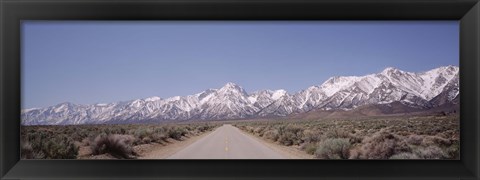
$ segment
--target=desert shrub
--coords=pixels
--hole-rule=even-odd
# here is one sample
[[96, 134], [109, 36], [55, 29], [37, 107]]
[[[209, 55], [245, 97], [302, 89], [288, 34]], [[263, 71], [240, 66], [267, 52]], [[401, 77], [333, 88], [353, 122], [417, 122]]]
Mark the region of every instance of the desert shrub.
[[232, 125], [244, 131], [248, 131], [246, 129], [246, 125], [242, 124], [234, 124]]
[[450, 140], [441, 137], [435, 136], [427, 136], [423, 139], [422, 144], [424, 146], [430, 146], [434, 145], [445, 146], [450, 146], [452, 144]]
[[321, 159], [347, 159], [349, 156], [349, 151], [351, 147], [351, 145], [349, 139], [345, 138], [334, 138], [332, 139], [327, 139], [319, 143], [319, 144], [316, 149], [315, 153], [315, 157]]
[[264, 138], [267, 139], [274, 141], [277, 141], [279, 137], [279, 134], [277, 130], [267, 130], [269, 131], [265, 131], [263, 135]]
[[155, 130], [152, 131], [152, 134], [165, 134], [166, 133], [166, 129], [165, 129], [161, 127], [157, 127], [153, 129]]
[[86, 137], [88, 138], [86, 138], [82, 139], [81, 144], [84, 146], [89, 146], [91, 141], [94, 141], [89, 139], [91, 138]]
[[123, 135], [127, 133], [127, 130], [126, 129], [122, 127], [122, 128], [119, 129], [119, 134], [122, 134]]
[[353, 147], [350, 151], [349, 154], [349, 158], [347, 159], [359, 159], [362, 152], [362, 150], [361, 149], [357, 147]]
[[248, 126], [246, 126], [245, 129], [247, 132], [252, 133], [253, 133], [254, 129], [254, 127]]
[[111, 129], [109, 128], [105, 128], [101, 131], [106, 134], [111, 134]]
[[293, 145], [294, 143], [294, 142], [296, 135], [294, 133], [290, 132], [284, 132], [282, 135], [281, 133], [278, 139], [278, 142], [284, 145], [289, 146]]
[[263, 134], [263, 132], [265, 128], [264, 126], [260, 126], [256, 128], [252, 131], [257, 135], [262, 136]]
[[307, 143], [302, 145], [302, 149], [308, 154], [312, 155], [315, 154], [316, 150], [318, 145], [315, 143]]
[[424, 137], [419, 135], [414, 134], [412, 135], [411, 135], [406, 138], [406, 142], [413, 145], [418, 145], [422, 144], [422, 143], [424, 139]]
[[34, 157], [34, 152], [32, 146], [29, 142], [22, 141], [21, 146], [21, 158], [24, 159], [33, 159]]
[[359, 156], [357, 157], [349, 157], [353, 159], [359, 158], [362, 159], [388, 159], [390, 156], [404, 152], [411, 152], [411, 149], [403, 138], [395, 134], [382, 130], [369, 137], [366, 137], [362, 142], [362, 146], [357, 150], [359, 152], [354, 154]]
[[168, 129], [167, 132], [168, 137], [169, 137], [176, 140], [181, 140], [181, 137], [184, 136], [188, 133], [185, 129], [177, 127], [172, 127]]
[[420, 159], [420, 157], [413, 153], [404, 152], [402, 153], [396, 154], [390, 157], [389, 159]]
[[73, 139], [66, 135], [61, 133], [55, 134], [51, 131], [38, 130], [38, 132], [25, 135], [22, 138], [22, 142], [21, 147], [22, 158], [43, 159], [75, 159], [78, 154], [78, 147], [75, 146]]
[[80, 141], [84, 139], [84, 138], [88, 136], [88, 132], [84, 129], [79, 129], [75, 128], [75, 130], [70, 136], [73, 140]]
[[53, 138], [52, 138], [45, 143], [41, 149], [43, 153], [47, 159], [76, 159], [76, 158], [78, 154], [78, 147], [75, 146], [74, 141], [70, 138], [69, 138], [64, 135], [60, 135]]
[[301, 145], [299, 144], [303, 143], [303, 130], [300, 126], [296, 125], [289, 124], [289, 125], [282, 127], [281, 125], [278, 129], [279, 135], [278, 142], [282, 144], [287, 146], [294, 145]]
[[441, 159], [448, 158], [448, 156], [442, 149], [437, 146], [429, 146], [425, 148], [419, 148], [414, 151], [414, 153], [418, 155], [420, 158], [427, 159]]
[[148, 144], [152, 142], [152, 141], [153, 140], [148, 137], [144, 137], [142, 140], [143, 144]]
[[349, 139], [351, 144], [359, 144], [363, 141], [364, 137], [360, 135], [353, 134], [349, 134]]
[[376, 129], [378, 129], [376, 130], [381, 129], [387, 127], [383, 124], [376, 124], [371, 128]]
[[328, 138], [349, 138], [350, 136], [348, 132], [340, 129], [334, 129], [336, 130], [327, 131], [325, 135]]
[[196, 129], [198, 132], [204, 132], [210, 129], [210, 127], [206, 125], [200, 125], [202, 126], [197, 126]]
[[303, 141], [308, 143], [317, 142], [321, 141], [322, 137], [321, 139], [321, 133], [318, 131], [307, 130], [309, 129], [305, 130], [304, 129], [303, 135], [304, 133], [303, 140]]
[[459, 159], [460, 152], [460, 148], [459, 143], [457, 140], [456, 142], [452, 143], [452, 145], [446, 148], [445, 152], [450, 159]]
[[182, 136], [185, 136], [189, 134], [189, 132], [185, 127], [181, 127], [179, 128]]
[[168, 138], [166, 134], [165, 136], [165, 133], [161, 132], [163, 133], [155, 133], [151, 135], [152, 142], [156, 142], [158, 143], [162, 142], [166, 142], [167, 138]]
[[97, 155], [101, 154], [108, 153], [115, 157], [120, 158], [129, 159], [133, 158], [136, 154], [133, 149], [132, 147], [132, 143], [135, 138], [133, 136], [129, 135], [112, 134], [110, 135], [99, 135], [90, 146], [92, 151], [92, 155]]
[[299, 125], [293, 124], [289, 124], [285, 127], [285, 131], [290, 132], [294, 134], [300, 134], [304, 135], [302, 134], [303, 132], [303, 128]]
[[146, 129], [142, 128], [137, 129], [134, 133], [134, 136], [137, 138], [142, 139], [148, 136], [150, 134], [148, 134]]

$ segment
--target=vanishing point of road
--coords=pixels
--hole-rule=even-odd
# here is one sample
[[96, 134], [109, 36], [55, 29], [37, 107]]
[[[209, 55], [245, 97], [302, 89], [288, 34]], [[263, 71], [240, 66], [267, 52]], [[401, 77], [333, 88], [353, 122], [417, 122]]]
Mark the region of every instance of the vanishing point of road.
[[211, 133], [191, 144], [185, 148], [167, 158], [168, 159], [285, 159], [287, 158], [271, 149], [260, 142], [258, 140], [243, 133], [237, 128], [230, 125], [223, 125]]

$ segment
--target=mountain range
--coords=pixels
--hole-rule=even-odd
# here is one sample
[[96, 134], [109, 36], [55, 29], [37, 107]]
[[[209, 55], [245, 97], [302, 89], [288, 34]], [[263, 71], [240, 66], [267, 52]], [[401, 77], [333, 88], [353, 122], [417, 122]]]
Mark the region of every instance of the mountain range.
[[352, 112], [370, 107], [381, 109], [396, 107], [406, 112], [425, 111], [448, 104], [459, 104], [459, 68], [455, 66], [444, 66], [423, 72], [408, 72], [390, 67], [379, 73], [362, 76], [342, 76], [332, 77], [320, 85], [312, 86], [298, 92], [291, 94], [284, 90], [264, 90], [248, 93], [239, 85], [232, 83], [228, 83], [219, 89], [209, 89], [193, 95], [172, 97], [168, 98], [152, 97], [128, 101], [103, 104], [80, 105], [67, 102], [44, 108], [22, 109], [21, 120], [23, 125], [52, 125], [85, 124], [134, 123], [195, 120], [218, 120], [292, 116], [314, 111], [335, 111]]

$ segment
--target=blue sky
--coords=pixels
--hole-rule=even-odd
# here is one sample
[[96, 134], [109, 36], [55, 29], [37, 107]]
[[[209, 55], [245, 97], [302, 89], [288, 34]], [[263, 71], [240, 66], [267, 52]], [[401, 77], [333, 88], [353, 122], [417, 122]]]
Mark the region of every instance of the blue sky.
[[313, 85], [319, 85], [331, 76], [352, 75], [364, 75], [379, 72], [390, 66], [408, 71], [419, 72], [446, 65], [459, 65], [459, 30], [458, 21], [319, 21], [291, 22], [285, 21], [267, 22], [239, 21], [235, 22], [207, 21], [146, 21], [142, 22], [114, 21], [23, 21], [22, 26], [22, 108], [45, 107], [67, 101], [80, 104], [105, 103], [157, 96], [164, 98], [178, 95], [182, 96], [197, 93], [209, 88], [219, 88], [228, 82], [237, 83], [249, 92], [265, 89], [284, 89], [292, 93]]

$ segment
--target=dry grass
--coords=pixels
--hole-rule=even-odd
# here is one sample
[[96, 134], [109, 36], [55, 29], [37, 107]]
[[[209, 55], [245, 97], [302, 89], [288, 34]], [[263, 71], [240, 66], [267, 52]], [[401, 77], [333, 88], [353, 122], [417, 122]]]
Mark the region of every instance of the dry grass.
[[237, 127], [247, 132], [276, 143], [287, 146], [299, 146], [299, 148], [309, 154], [313, 154], [320, 159], [459, 159], [459, 117], [455, 115], [448, 116], [414, 116], [392, 117], [376, 117], [340, 119], [306, 120], [297, 120], [293, 119], [283, 120], [259, 121], [240, 121], [232, 123]]
[[98, 155], [108, 153], [113, 156], [120, 159], [133, 159], [137, 155], [133, 150], [132, 146], [135, 138], [131, 135], [130, 135], [109, 134], [111, 135], [101, 135], [97, 136], [91, 145], [91, 150], [93, 155]]
[[88, 147], [91, 151], [91, 155], [110, 157], [121, 159], [129, 159], [136, 158], [137, 154], [133, 147], [145, 144], [158, 143], [168, 143], [168, 139], [182, 140], [189, 136], [195, 136], [214, 129], [219, 124], [215, 123], [192, 123], [188, 124], [169, 124], [147, 125], [138, 124], [124, 125], [80, 125], [58, 126], [21, 126], [21, 155], [22, 159], [76, 159], [79, 155], [79, 149], [83, 147]]
[[320, 142], [315, 152], [315, 154], [316, 158], [323, 159], [348, 159], [349, 155], [349, 150], [351, 146], [349, 139], [345, 138], [330, 138]]

